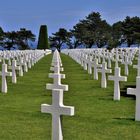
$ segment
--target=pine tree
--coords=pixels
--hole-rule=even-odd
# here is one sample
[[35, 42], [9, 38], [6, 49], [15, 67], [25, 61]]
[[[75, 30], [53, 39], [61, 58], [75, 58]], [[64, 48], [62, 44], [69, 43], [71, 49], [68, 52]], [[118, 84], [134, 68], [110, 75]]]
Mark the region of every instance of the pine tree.
[[45, 25], [41, 25], [39, 35], [38, 44], [37, 49], [49, 49], [48, 37], [47, 26]]

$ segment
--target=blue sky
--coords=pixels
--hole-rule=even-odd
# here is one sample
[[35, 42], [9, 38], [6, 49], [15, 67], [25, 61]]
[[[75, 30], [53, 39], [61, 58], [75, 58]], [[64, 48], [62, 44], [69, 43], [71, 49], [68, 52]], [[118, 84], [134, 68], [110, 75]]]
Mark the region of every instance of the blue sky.
[[140, 18], [140, 0], [0, 0], [1, 7], [0, 10], [0, 25], [5, 31], [20, 30], [18, 29], [24, 27], [31, 30], [32, 30], [32, 32], [38, 36], [39, 28], [41, 24], [46, 24], [48, 25], [48, 29], [49, 35], [54, 32], [58, 31], [59, 28], [63, 27], [67, 29], [71, 29], [80, 19], [84, 19], [91, 11], [100, 12], [102, 16], [102, 18], [107, 20], [107, 22], [111, 24], [120, 20], [122, 20], [127, 16], [139, 16]]

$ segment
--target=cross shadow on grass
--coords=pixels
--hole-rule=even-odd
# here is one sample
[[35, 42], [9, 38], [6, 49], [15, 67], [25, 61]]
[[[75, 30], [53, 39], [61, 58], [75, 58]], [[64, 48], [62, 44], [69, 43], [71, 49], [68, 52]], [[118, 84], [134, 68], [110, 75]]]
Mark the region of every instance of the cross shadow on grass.
[[131, 117], [126, 118], [128, 117], [117, 117], [119, 118], [114, 118], [112, 119], [119, 120], [124, 120], [135, 121], [135, 118]]

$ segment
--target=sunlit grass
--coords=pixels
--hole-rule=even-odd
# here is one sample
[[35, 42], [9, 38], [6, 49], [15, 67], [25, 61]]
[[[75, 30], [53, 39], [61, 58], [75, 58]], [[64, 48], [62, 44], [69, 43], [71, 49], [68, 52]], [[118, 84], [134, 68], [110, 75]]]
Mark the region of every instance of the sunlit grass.
[[[139, 139], [140, 135], [140, 123], [134, 121], [135, 107], [135, 96], [126, 96], [126, 87], [128, 86], [135, 85], [136, 69], [132, 69], [132, 66], [130, 66], [130, 74], [128, 77], [128, 82], [121, 82], [121, 101], [113, 101], [113, 81], [108, 81], [108, 85], [106, 89], [100, 88], [100, 83], [101, 75], [99, 75], [99, 80], [93, 80], [93, 75], [88, 75], [86, 70], [85, 72], [82, 67], [65, 55], [61, 55], [65, 69], [66, 77], [65, 83], [69, 84], [69, 89], [68, 93], [65, 93], [65, 104], [71, 105], [75, 106], [75, 117], [64, 117], [64, 138], [69, 140], [73, 139], [74, 140], [100, 140], [104, 139], [111, 140], [128, 140]], [[124, 67], [125, 66], [121, 65], [122, 69], [121, 73], [124, 75]]]
[[[64, 140], [139, 140], [140, 136], [140, 123], [134, 121], [135, 109], [135, 98], [132, 96], [126, 96], [126, 87], [133, 85], [135, 85], [136, 69], [132, 69], [130, 66], [130, 74], [128, 77], [128, 82], [121, 82], [121, 100], [118, 102], [113, 100], [113, 82], [108, 80], [108, 86], [106, 89], [100, 88], [100, 79], [101, 75], [99, 75], [99, 80], [93, 80], [93, 75], [87, 74], [87, 71], [84, 71], [81, 66], [65, 55], [61, 55], [62, 60], [64, 68], [64, 72], [66, 75], [66, 79], [62, 80], [63, 84], [69, 84], [69, 91], [64, 93], [64, 105], [75, 106], [75, 116], [72, 117], [68, 116], [63, 116], [63, 134]], [[42, 114], [40, 111], [40, 104], [45, 103], [51, 104], [51, 92], [45, 89], [45, 84], [53, 81], [47, 77], [50, 70], [50, 66], [52, 58], [52, 55], [48, 55], [37, 63], [28, 73], [24, 73], [24, 77], [18, 77], [18, 84], [11, 84], [11, 78], [8, 78], [8, 92], [6, 95], [0, 94], [0, 140], [51, 140], [51, 114]], [[122, 76], [124, 72], [122, 68]]]

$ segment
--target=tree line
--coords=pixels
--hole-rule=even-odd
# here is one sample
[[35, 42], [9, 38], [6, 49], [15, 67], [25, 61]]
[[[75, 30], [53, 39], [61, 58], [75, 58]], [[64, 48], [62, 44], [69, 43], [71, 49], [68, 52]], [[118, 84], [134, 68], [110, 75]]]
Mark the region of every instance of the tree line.
[[111, 25], [101, 18], [101, 14], [98, 12], [91, 12], [88, 16], [84, 17], [86, 18], [81, 20], [74, 26], [73, 25], [73, 29], [68, 30], [64, 28], [60, 28], [57, 32], [52, 34], [53, 35], [49, 37], [50, 47], [56, 47], [59, 51], [61, 48], [63, 44], [67, 45], [70, 49], [75, 48], [76, 48], [81, 45], [83, 45], [87, 48], [91, 48], [94, 44], [95, 45], [99, 48], [101, 48], [105, 46], [110, 49], [113, 48], [114, 48], [122, 44], [123, 43], [127, 43], [128, 47], [129, 47], [133, 44], [139, 44], [140, 42], [140, 18], [136, 16], [135, 17], [131, 17], [127, 16], [123, 21], [119, 21]]
[[4, 48], [5, 49], [9, 50], [14, 49], [19, 49], [23, 50], [26, 49], [30, 49], [29, 42], [30, 41], [35, 41], [35, 36], [32, 32], [32, 31], [25, 29], [27, 28], [22, 28], [18, 31], [4, 32], [1, 26], [0, 29], [0, 46]]

